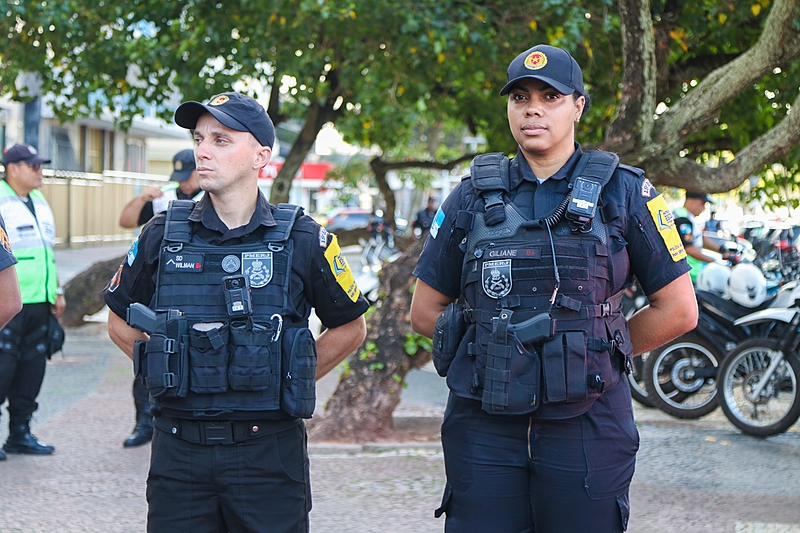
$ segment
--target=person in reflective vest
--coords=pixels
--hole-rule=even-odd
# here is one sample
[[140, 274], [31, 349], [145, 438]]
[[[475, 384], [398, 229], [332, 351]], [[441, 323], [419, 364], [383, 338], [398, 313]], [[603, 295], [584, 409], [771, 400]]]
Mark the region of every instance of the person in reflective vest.
[[706, 203], [711, 202], [707, 194], [690, 191], [686, 191], [684, 205], [674, 210], [673, 214], [675, 224], [687, 254], [687, 262], [691, 268], [690, 275], [693, 282], [697, 283], [697, 278], [705, 264], [715, 262], [715, 259], [703, 253], [703, 243], [702, 226], [695, 223], [695, 217], [699, 215], [704, 211]]
[[9, 436], [3, 448], [6, 453], [44, 455], [54, 453], [54, 447], [39, 441], [30, 431], [31, 416], [38, 407], [36, 400], [44, 378], [46, 362], [54, 350], [50, 341], [54, 319], [63, 313], [66, 302], [58, 282], [54, 251], [56, 231], [53, 213], [44, 196], [38, 189], [43, 182], [42, 165], [51, 161], [40, 156], [34, 147], [26, 144], [15, 144], [5, 152], [3, 162], [6, 172], [5, 179], [0, 182], [0, 214], [6, 222], [8, 242], [18, 261], [16, 269], [23, 308], [0, 332], [0, 403], [8, 398]]
[[[147, 187], [124, 207], [120, 215], [119, 225], [124, 228], [133, 228], [145, 224], [157, 214], [166, 211], [170, 201], [177, 199], [198, 201], [204, 194], [199, 185], [193, 149], [186, 149], [178, 152], [173, 158], [173, 168], [170, 178], [170, 184], [163, 186], [154, 185]], [[136, 421], [132, 434], [123, 441], [123, 447], [135, 447], [151, 441], [153, 433], [153, 424], [150, 409], [149, 394], [142, 378], [137, 376], [133, 381], [132, 392], [135, 407]]]
[[[639, 442], [625, 373], [631, 368], [631, 358], [694, 328], [698, 316], [684, 251], [665, 202], [639, 169], [620, 164], [615, 153], [583, 151], [575, 141], [575, 127], [590, 105], [579, 65], [566, 50], [539, 44], [517, 56], [507, 68], [508, 82], [499, 93], [507, 96], [507, 119], [519, 149], [511, 161], [503, 154], [486, 154], [473, 159], [468, 176], [448, 195], [436, 215], [414, 273], [417, 277], [410, 318], [414, 331], [432, 337], [434, 366], [446, 378], [450, 393], [441, 429], [447, 481], [438, 515], [446, 514], [445, 531], [458, 533], [508, 531], [523, 533], [620, 532], [628, 528], [629, 492]], [[621, 291], [635, 274], [652, 304], [626, 321], [621, 311]]]

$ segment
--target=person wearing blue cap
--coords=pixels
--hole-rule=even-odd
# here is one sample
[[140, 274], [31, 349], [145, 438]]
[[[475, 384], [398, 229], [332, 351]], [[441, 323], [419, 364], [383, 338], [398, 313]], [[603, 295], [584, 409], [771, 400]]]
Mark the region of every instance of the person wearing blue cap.
[[13, 250], [18, 261], [16, 270], [23, 307], [0, 332], [0, 405], [8, 398], [9, 436], [2, 449], [9, 454], [51, 455], [55, 450], [54, 446], [40, 442], [31, 432], [30, 425], [33, 414], [38, 408], [37, 398], [44, 378], [47, 360], [60, 348], [50, 341], [57, 332], [63, 345], [63, 330], [57, 320], [66, 306], [63, 289], [59, 286], [54, 251], [56, 236], [55, 217], [43, 194], [38, 190], [43, 181], [42, 165], [50, 163], [49, 159], [41, 156], [33, 146], [19, 142], [7, 149], [4, 154], [5, 179], [0, 180], [0, 214], [6, 223], [7, 239], [3, 239], [4, 245]]
[[[142, 192], [125, 205], [120, 215], [119, 225], [124, 228], [133, 228], [145, 224], [157, 214], [166, 211], [170, 201], [177, 199], [198, 201], [204, 193], [200, 188], [195, 164], [194, 151], [190, 149], [183, 149], [173, 156], [173, 170], [170, 177], [172, 184], [164, 186], [153, 185], [145, 188]], [[150, 442], [153, 434], [153, 424], [150, 412], [149, 394], [142, 378], [134, 378], [132, 390], [136, 415], [136, 421], [132, 433], [123, 442], [123, 447], [136, 447]]]
[[[450, 393], [441, 430], [447, 481], [436, 517], [446, 514], [445, 531], [449, 533], [558, 533], [571, 532], [614, 533], [627, 529], [630, 512], [629, 491], [639, 442], [626, 373], [632, 369], [632, 358], [694, 328], [698, 313], [684, 251], [666, 203], [639, 169], [620, 164], [615, 153], [583, 150], [575, 141], [576, 126], [591, 105], [578, 62], [564, 49], [539, 44], [518, 55], [507, 68], [507, 82], [499, 94], [507, 96], [507, 119], [518, 148], [514, 159], [496, 153], [476, 156], [467, 174], [438, 209], [414, 273], [417, 279], [411, 306], [412, 329], [433, 339], [432, 355], [436, 371], [446, 378]], [[651, 303], [627, 321], [621, 310], [622, 291], [635, 275]]]
[[[270, 205], [258, 188], [258, 173], [269, 162], [274, 142], [274, 126], [262, 106], [250, 96], [229, 92], [213, 96], [207, 103], [185, 102], [175, 112], [175, 123], [193, 132], [195, 162], [200, 186], [206, 193], [199, 201], [177, 200], [147, 223], [103, 295], [110, 309], [108, 327], [110, 337], [134, 362], [134, 371], [147, 384], [155, 428], [147, 486], [148, 532], [199, 531], [241, 533], [308, 532], [311, 498], [304, 418], [311, 418], [315, 405], [315, 380], [331, 370], [361, 344], [366, 334], [364, 314], [370, 306], [360, 292], [337, 240], [296, 205]], [[327, 329], [315, 340], [307, 325], [312, 308]]]
[[674, 210], [673, 214], [675, 224], [687, 255], [687, 262], [691, 268], [690, 273], [692, 281], [696, 283], [697, 279], [705, 264], [717, 261], [703, 252], [703, 227], [695, 223], [695, 217], [700, 215], [705, 209], [706, 204], [711, 202], [710, 197], [704, 193], [686, 190], [684, 205]]

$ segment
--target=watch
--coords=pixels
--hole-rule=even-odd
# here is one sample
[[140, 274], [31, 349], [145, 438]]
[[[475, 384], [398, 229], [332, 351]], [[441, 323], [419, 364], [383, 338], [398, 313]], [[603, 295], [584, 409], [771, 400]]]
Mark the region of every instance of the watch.
[[63, 287], [58, 287], [56, 290], [56, 295], [64, 295], [64, 291]]

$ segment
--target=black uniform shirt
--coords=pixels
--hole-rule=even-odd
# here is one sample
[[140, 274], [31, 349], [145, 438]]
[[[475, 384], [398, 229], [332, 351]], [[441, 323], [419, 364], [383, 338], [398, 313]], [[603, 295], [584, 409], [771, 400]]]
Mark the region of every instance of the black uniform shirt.
[[[688, 271], [685, 254], [668, 208], [663, 199], [641, 172], [631, 167], [621, 166], [603, 190], [603, 197], [607, 203], [615, 203], [628, 219], [627, 230], [623, 235], [630, 260], [631, 274], [636, 276], [646, 294], [653, 294]], [[466, 176], [447, 197], [435, 216], [428, 239], [413, 274], [436, 290], [453, 299], [458, 298], [461, 292], [461, 273], [464, 254], [456, 227], [458, 212], [469, 207], [466, 203], [475, 196], [470, 180]], [[514, 203], [533, 205], [533, 213], [528, 214], [531, 219], [549, 216], [567, 194], [568, 177], [581, 155], [580, 146], [576, 144], [576, 151], [564, 166], [540, 185], [520, 153], [510, 166], [512, 191], [510, 195]], [[533, 194], [533, 201], [520, 201], [523, 194]]]
[[[284, 319], [290, 322], [300, 322], [307, 319], [313, 306], [322, 324], [328, 328], [334, 328], [352, 321], [365, 313], [369, 306], [368, 302], [359, 294], [353, 302], [347, 292], [353, 279], [349, 266], [344, 273], [341, 269], [342, 263], [337, 261], [337, 276], [333, 271], [333, 257], [339, 258], [340, 252], [335, 237], [320, 226], [311, 217], [303, 215], [296, 220], [291, 236], [294, 243], [291, 277], [289, 287], [293, 308]], [[136, 302], [150, 305], [155, 291], [159, 254], [165, 229], [166, 212], [155, 216], [143, 229], [138, 240], [134, 242], [119, 270], [104, 291], [104, 299], [111, 311], [124, 319], [129, 304]], [[211, 245], [228, 246], [261, 242], [265, 229], [276, 225], [272, 212], [275, 208], [259, 193], [256, 210], [247, 225], [229, 230], [216, 214], [208, 194], [199, 200], [189, 218], [192, 231], [200, 238]]]
[[0, 216], [0, 272], [17, 263], [17, 260], [12, 253], [9, 237], [6, 232], [4, 222], [2, 216]]

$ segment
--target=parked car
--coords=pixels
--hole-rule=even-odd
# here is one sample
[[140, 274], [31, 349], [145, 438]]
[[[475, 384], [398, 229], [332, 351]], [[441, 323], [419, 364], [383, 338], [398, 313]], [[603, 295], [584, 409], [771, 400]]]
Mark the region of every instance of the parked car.
[[326, 225], [326, 229], [331, 232], [344, 231], [360, 228], [367, 228], [372, 214], [369, 209], [357, 208], [343, 208], [329, 218]]

